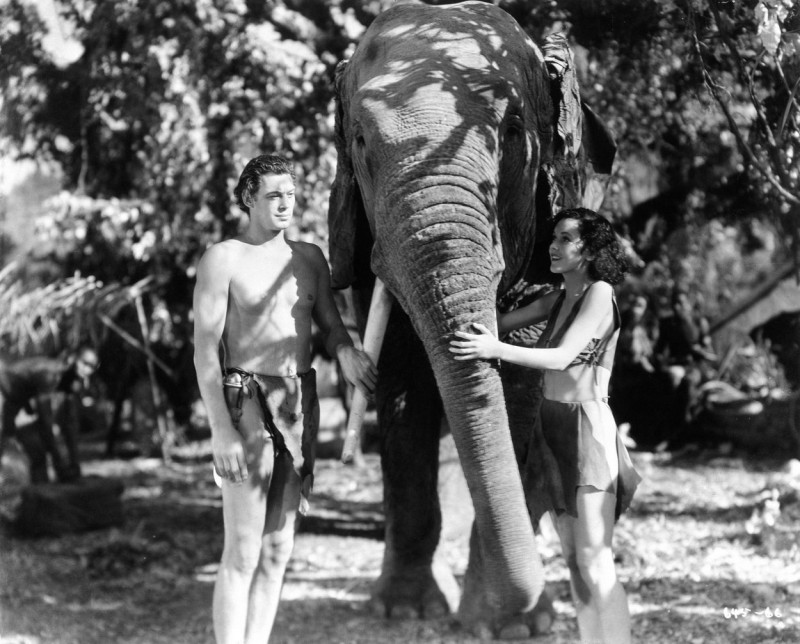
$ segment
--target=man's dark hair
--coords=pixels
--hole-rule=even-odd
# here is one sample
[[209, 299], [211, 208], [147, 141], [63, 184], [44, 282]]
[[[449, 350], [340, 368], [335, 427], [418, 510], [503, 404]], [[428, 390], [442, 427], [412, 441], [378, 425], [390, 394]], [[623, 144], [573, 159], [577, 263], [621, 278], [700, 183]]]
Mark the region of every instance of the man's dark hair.
[[249, 215], [250, 211], [246, 203], [257, 193], [261, 186], [261, 177], [270, 174], [281, 175], [285, 174], [291, 176], [293, 182], [297, 181], [293, 165], [284, 157], [276, 155], [260, 155], [250, 160], [245, 167], [241, 174], [234, 193], [238, 207]]
[[566, 219], [573, 219], [578, 221], [580, 238], [584, 244], [584, 248], [593, 258], [589, 261], [588, 274], [592, 279], [605, 281], [613, 285], [620, 283], [628, 269], [628, 263], [623, 250], [609, 221], [590, 209], [580, 207], [560, 211], [556, 216], [553, 223], [554, 227], [559, 221]]

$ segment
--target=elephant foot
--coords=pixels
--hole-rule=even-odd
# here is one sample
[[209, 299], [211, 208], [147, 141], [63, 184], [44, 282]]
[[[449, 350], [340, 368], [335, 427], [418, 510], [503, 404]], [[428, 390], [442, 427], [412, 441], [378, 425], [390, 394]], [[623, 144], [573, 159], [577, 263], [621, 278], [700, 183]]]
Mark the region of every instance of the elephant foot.
[[509, 641], [526, 640], [550, 632], [555, 620], [555, 612], [550, 594], [545, 588], [542, 592], [536, 605], [529, 612], [507, 618], [500, 624], [493, 624], [485, 610], [470, 613], [466, 613], [463, 606], [459, 611], [459, 618], [460, 626], [481, 642], [486, 642], [494, 640]]
[[480, 642], [490, 642], [494, 641], [494, 632], [489, 623], [481, 620], [473, 621], [467, 624], [466, 624], [456, 618], [451, 625], [452, 630], [458, 632], [465, 633]]
[[468, 624], [457, 623], [453, 625], [454, 630], [466, 631], [471, 637], [481, 642], [504, 641], [517, 641], [530, 639], [534, 634], [527, 622], [526, 616], [517, 616], [506, 622], [502, 627], [498, 628], [493, 627], [488, 621], [481, 620], [473, 621]]
[[430, 569], [423, 572], [395, 574], [383, 573], [377, 582], [370, 601], [370, 606], [372, 611], [387, 618], [398, 619], [421, 618], [436, 618], [451, 614], [447, 599], [439, 587]]

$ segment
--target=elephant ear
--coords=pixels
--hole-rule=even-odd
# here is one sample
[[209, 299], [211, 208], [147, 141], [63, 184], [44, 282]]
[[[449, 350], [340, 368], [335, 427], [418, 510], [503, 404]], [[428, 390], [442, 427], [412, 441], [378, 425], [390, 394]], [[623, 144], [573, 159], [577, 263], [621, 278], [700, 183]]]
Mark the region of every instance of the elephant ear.
[[344, 92], [344, 77], [348, 62], [344, 60], [338, 63], [335, 72], [335, 101], [336, 107], [334, 140], [337, 153], [337, 168], [329, 199], [328, 219], [329, 239], [329, 252], [331, 267], [332, 286], [338, 290], [351, 286], [358, 286], [372, 274], [369, 268], [369, 255], [372, 243], [360, 190], [355, 176], [346, 129], [346, 116], [349, 105]]
[[552, 213], [564, 208], [583, 206], [597, 210], [600, 206], [616, 152], [616, 145], [610, 132], [601, 120], [581, 98], [573, 55], [565, 37], [559, 32], [548, 37], [543, 48], [546, 69], [551, 82], [551, 96], [555, 112], [554, 135], [551, 161], [542, 167], [545, 173]]
[[595, 210], [601, 206], [616, 152], [616, 145], [610, 132], [601, 120], [581, 98], [573, 55], [566, 38], [557, 32], [546, 39], [543, 49], [545, 69], [550, 81], [550, 90], [553, 108], [553, 137], [549, 151], [544, 156], [537, 181], [536, 208], [536, 235], [532, 259], [525, 278], [533, 283], [542, 283], [551, 280], [547, 250], [552, 232], [552, 220], [555, 213], [564, 208], [583, 206]]

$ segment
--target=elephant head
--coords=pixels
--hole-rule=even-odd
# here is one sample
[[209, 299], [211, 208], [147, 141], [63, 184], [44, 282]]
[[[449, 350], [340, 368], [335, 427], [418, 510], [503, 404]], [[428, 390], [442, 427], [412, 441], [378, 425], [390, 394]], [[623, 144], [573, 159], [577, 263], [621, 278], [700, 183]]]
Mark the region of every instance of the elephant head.
[[[368, 285], [374, 275], [382, 279], [408, 316], [430, 360], [474, 504], [477, 533], [483, 546], [488, 600], [500, 611], [509, 614], [530, 609], [542, 587], [532, 528], [527, 521], [521, 482], [509, 433], [503, 390], [496, 366], [485, 361], [467, 362], [453, 361], [446, 347], [454, 331], [476, 321], [495, 328], [497, 299], [527, 273], [538, 229], [548, 219], [557, 200], [579, 200], [592, 151], [585, 144], [605, 145], [611, 140], [595, 117], [586, 118], [565, 42], [551, 41], [547, 59], [509, 15], [491, 4], [469, 2], [452, 6], [396, 5], [376, 18], [351, 58], [337, 67], [336, 143], [339, 160], [329, 208], [330, 250], [334, 287]], [[608, 172], [614, 152], [612, 143], [605, 156], [594, 154], [594, 164]]]

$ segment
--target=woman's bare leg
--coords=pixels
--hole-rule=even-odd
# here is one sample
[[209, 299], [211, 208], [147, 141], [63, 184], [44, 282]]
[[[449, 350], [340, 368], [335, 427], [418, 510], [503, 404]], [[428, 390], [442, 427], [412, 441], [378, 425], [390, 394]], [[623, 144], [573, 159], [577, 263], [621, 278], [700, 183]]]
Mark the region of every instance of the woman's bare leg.
[[614, 524], [615, 499], [614, 495], [583, 485], [577, 492], [578, 519], [574, 520], [573, 529], [575, 552], [575, 568], [584, 587], [584, 594], [588, 589], [587, 614], [579, 625], [583, 642], [611, 644], [629, 644], [631, 640], [630, 616], [625, 592], [616, 575], [612, 547], [612, 540]]
[[570, 572], [570, 588], [583, 644], [593, 641], [601, 643], [600, 639], [592, 640], [593, 634], [599, 634], [601, 630], [600, 617], [592, 603], [591, 589], [583, 578], [578, 566], [576, 553], [577, 549], [575, 535], [577, 519], [565, 514], [557, 516], [552, 512], [552, 518], [560, 539], [563, 556]]

